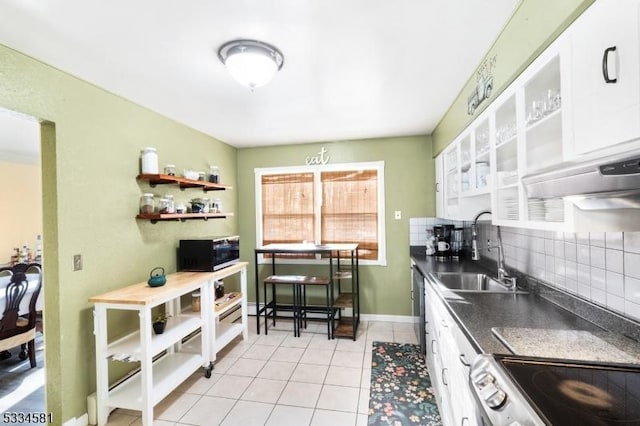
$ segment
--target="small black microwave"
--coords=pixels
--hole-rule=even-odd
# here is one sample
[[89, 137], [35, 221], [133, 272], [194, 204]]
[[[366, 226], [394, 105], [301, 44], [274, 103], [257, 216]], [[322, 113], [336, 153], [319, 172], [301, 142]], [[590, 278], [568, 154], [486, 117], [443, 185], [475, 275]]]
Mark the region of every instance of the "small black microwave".
[[226, 237], [206, 239], [179, 240], [179, 269], [183, 271], [216, 271], [239, 262], [240, 251], [239, 244], [239, 236], [230, 236]]

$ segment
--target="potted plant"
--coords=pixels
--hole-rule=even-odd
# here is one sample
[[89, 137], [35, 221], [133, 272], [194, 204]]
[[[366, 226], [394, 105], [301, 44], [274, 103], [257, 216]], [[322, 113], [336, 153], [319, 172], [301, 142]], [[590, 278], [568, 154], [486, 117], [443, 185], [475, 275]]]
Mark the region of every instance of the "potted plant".
[[167, 320], [172, 316], [164, 313], [163, 314], [159, 314], [154, 317], [153, 320], [152, 324], [155, 334], [162, 334], [164, 331], [166, 324]]

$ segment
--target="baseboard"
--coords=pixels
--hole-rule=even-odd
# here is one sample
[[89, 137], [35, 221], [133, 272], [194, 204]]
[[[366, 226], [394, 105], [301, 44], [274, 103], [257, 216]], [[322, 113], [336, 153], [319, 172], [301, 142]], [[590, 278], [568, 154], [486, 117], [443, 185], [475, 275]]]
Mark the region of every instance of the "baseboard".
[[88, 414], [86, 413], [84, 414], [78, 418], [72, 418], [63, 423], [62, 426], [88, 426]]
[[361, 314], [361, 320], [364, 321], [392, 322], [401, 323], [414, 323], [416, 319], [412, 316], [392, 315], [363, 314]]
[[[361, 320], [366, 321], [392, 322], [403, 323], [413, 323], [417, 320], [413, 316], [393, 315], [364, 314], [361, 314]], [[255, 303], [248, 303], [247, 310], [248, 315], [256, 316], [256, 308]], [[287, 316], [290, 312], [282, 312], [282, 316]], [[316, 314], [317, 318], [322, 318], [324, 314]], [[314, 317], [314, 315], [310, 312], [309, 317]], [[280, 312], [277, 314], [280, 315]]]

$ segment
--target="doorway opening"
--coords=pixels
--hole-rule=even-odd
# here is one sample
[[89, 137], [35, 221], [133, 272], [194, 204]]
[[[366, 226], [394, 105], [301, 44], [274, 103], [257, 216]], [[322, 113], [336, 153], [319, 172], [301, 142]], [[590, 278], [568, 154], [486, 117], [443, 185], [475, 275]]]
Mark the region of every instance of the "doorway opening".
[[[4, 235], [0, 243], [0, 265], [5, 266], [16, 262], [37, 261], [36, 256], [44, 257], [43, 246], [43, 208], [41, 130], [42, 123], [34, 117], [0, 108], [0, 180], [3, 184], [0, 188], [0, 197], [3, 201], [3, 212], [0, 216], [0, 235]], [[0, 412], [46, 412], [45, 385], [45, 348], [42, 316], [44, 304], [45, 279], [36, 307], [40, 313], [36, 333], [36, 366], [32, 368], [28, 359], [22, 359], [20, 345], [0, 354]], [[3, 305], [0, 314], [5, 309]]]

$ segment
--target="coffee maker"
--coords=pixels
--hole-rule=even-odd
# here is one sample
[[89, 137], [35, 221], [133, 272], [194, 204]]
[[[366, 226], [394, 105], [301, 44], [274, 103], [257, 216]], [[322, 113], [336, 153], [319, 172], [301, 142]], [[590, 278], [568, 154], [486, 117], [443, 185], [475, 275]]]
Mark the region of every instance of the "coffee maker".
[[439, 225], [434, 227], [434, 232], [436, 243], [436, 251], [435, 255], [437, 261], [446, 261], [451, 260], [451, 237], [454, 229], [454, 225]]

